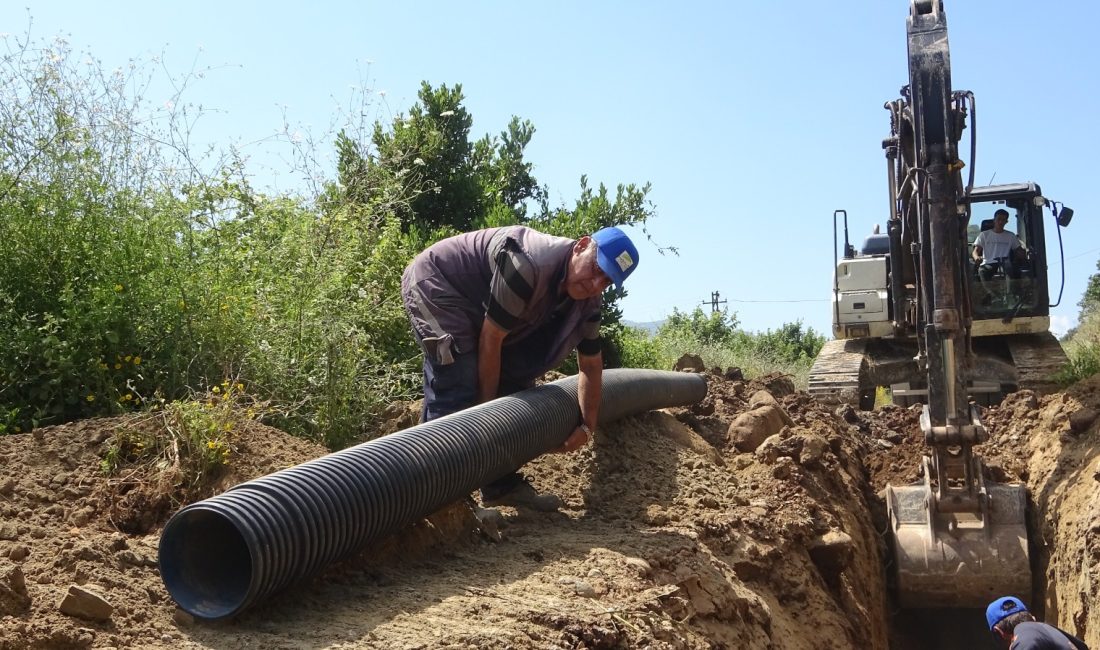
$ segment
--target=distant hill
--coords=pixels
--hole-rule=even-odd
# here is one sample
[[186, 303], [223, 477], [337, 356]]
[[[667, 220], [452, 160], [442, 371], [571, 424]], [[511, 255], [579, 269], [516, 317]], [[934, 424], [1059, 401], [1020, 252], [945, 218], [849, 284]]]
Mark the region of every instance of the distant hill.
[[661, 325], [666, 321], [664, 320], [645, 322], [637, 322], [624, 319], [623, 318], [622, 323], [628, 326], [646, 331], [651, 335], [655, 334]]

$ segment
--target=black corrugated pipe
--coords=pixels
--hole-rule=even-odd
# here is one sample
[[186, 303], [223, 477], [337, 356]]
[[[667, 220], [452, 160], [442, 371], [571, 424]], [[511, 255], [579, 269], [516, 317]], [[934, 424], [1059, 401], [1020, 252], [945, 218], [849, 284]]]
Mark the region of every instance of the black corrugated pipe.
[[[323, 567], [510, 472], [549, 450], [559, 447], [580, 422], [575, 376], [510, 395], [238, 485], [220, 495], [184, 507], [166, 523], [159, 546], [159, 571], [170, 594], [182, 609], [197, 617], [212, 620], [233, 616], [293, 583], [318, 573]], [[600, 424], [653, 409], [692, 404], [706, 396], [705, 378], [691, 373], [625, 369], [604, 371]]]

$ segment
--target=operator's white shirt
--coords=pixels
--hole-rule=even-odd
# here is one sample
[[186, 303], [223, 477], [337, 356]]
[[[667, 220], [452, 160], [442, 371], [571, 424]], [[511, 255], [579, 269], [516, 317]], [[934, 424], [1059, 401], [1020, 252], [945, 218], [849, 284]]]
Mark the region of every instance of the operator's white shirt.
[[993, 230], [987, 230], [980, 233], [973, 243], [975, 247], [982, 246], [983, 263], [991, 263], [1001, 258], [1007, 258], [1013, 250], [1021, 246], [1020, 240], [1015, 234], [1007, 230], [998, 233]]

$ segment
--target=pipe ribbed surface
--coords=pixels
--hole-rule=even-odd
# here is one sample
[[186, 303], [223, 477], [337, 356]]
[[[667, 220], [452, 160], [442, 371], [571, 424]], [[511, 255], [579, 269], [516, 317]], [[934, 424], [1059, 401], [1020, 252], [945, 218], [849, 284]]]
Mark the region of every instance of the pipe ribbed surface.
[[[580, 422], [575, 376], [510, 395], [238, 485], [222, 494], [179, 510], [166, 524], [159, 545], [159, 571], [170, 594], [181, 608], [196, 617], [213, 620], [232, 616], [293, 583], [316, 574], [327, 565], [469, 493], [561, 445]], [[622, 369], [604, 371], [600, 424], [654, 409], [693, 404], [706, 396], [706, 382], [701, 375], [663, 371]]]

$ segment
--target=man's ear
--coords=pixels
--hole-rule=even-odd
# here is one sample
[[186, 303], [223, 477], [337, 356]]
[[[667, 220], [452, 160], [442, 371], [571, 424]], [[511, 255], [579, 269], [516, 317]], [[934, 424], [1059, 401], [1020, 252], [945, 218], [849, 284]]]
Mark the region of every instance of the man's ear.
[[592, 239], [590, 236], [586, 235], [577, 240], [574, 246], [573, 252], [577, 255], [587, 249], [592, 243]]

